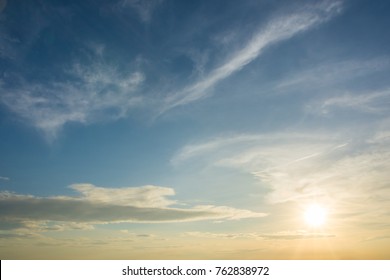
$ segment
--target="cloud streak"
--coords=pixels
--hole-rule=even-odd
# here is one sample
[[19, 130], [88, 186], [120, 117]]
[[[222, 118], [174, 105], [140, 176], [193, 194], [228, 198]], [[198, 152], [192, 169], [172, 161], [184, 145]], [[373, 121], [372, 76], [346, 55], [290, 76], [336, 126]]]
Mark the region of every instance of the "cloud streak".
[[306, 107], [307, 111], [314, 114], [328, 114], [338, 109], [341, 110], [351, 110], [364, 113], [375, 114], [386, 114], [388, 111], [388, 105], [390, 102], [390, 89], [384, 89], [386, 90], [364, 92], [362, 93], [350, 93], [342, 94], [337, 96], [329, 97], [320, 101], [313, 102]]
[[358, 59], [333, 62], [321, 63], [320, 65], [296, 72], [286, 77], [276, 85], [274, 89], [278, 91], [285, 91], [290, 92], [294, 90], [328, 89], [332, 86], [345, 82], [359, 78], [363, 78], [388, 69], [390, 65], [390, 59], [387, 57], [377, 57], [377, 58], [365, 60]]
[[306, 239], [329, 238], [335, 237], [335, 235], [327, 233], [319, 232], [310, 232], [303, 230], [299, 230], [295, 231], [287, 231], [267, 234], [263, 233], [222, 233], [200, 232], [187, 232], [186, 235], [188, 236], [200, 238], [235, 239], [261, 239], [272, 240], [274, 239], [279, 240], [289, 240]]
[[200, 80], [181, 91], [171, 95], [166, 98], [165, 106], [163, 112], [180, 105], [184, 105], [205, 97], [209, 94], [208, 90], [221, 81], [229, 77], [234, 73], [239, 71], [248, 64], [260, 56], [265, 49], [270, 46], [281, 41], [286, 40], [294, 36], [326, 21], [340, 13], [342, 4], [340, 1], [330, 2], [326, 1], [314, 6], [310, 6], [294, 13], [271, 20], [267, 25], [256, 34], [253, 37], [244, 47], [232, 55], [220, 66], [212, 70], [206, 78]]

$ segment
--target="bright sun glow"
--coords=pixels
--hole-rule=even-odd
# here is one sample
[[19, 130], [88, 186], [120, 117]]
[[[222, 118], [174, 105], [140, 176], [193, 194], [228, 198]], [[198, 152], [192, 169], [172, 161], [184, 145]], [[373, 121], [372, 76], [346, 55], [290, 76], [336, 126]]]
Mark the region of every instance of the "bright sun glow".
[[313, 204], [308, 207], [305, 212], [305, 219], [307, 223], [311, 226], [316, 226], [314, 227], [320, 226], [324, 224], [326, 220], [326, 209], [319, 205], [315, 204]]

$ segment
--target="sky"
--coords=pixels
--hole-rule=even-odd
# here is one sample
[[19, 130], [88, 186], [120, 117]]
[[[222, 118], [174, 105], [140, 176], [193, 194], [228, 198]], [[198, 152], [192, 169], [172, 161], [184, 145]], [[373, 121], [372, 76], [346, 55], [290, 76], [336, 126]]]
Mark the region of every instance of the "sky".
[[390, 48], [390, 2], [361, 0], [286, 1], [252, 0], [231, 1], [127, 0], [44, 1], [0, 0], [0, 259], [390, 259], [390, 253]]

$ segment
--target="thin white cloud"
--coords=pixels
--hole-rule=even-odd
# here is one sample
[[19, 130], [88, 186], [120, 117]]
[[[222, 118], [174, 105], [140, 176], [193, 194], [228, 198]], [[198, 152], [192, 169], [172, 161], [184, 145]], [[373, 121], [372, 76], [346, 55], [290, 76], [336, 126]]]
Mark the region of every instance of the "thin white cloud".
[[323, 89], [328, 89], [332, 86], [355, 79], [367, 76], [388, 69], [390, 66], [390, 61], [389, 57], [378, 57], [373, 59], [363, 60], [359, 59], [338, 61], [336, 62], [326, 62], [314, 67], [300, 71], [297, 71], [287, 76], [281, 81], [279, 81], [275, 87], [276, 90], [281, 91], [303, 90], [316, 89], [316, 90]]
[[305, 7], [294, 13], [277, 18], [272, 20], [251, 39], [244, 47], [233, 54], [220, 66], [212, 70], [206, 78], [200, 80], [181, 91], [171, 95], [166, 98], [166, 104], [162, 111], [165, 111], [177, 106], [183, 105], [205, 97], [209, 94], [209, 89], [221, 81], [227, 78], [234, 73], [240, 70], [255, 59], [268, 47], [276, 43], [290, 38], [296, 35], [328, 20], [341, 12], [342, 1], [324, 1], [317, 5]]
[[368, 92], [360, 93], [350, 93], [342, 94], [337, 96], [329, 97], [320, 101], [316, 101], [306, 106], [307, 111], [311, 113], [318, 114], [327, 114], [338, 109], [346, 110], [347, 109], [354, 110], [360, 112], [375, 114], [380, 114], [387, 113], [390, 101], [390, 89], [385, 90]]
[[128, 188], [118, 188], [114, 189], [98, 187], [88, 184], [78, 184], [71, 187], [80, 194], [76, 196], [37, 197], [30, 195], [22, 195], [6, 192], [0, 192], [0, 220], [7, 222], [10, 228], [17, 228], [22, 227], [32, 229], [36, 224], [40, 231], [55, 230], [61, 230], [65, 228], [85, 228], [86, 224], [94, 224], [128, 222], [145, 223], [178, 222], [221, 219], [232, 220], [263, 217], [267, 214], [224, 206], [204, 205], [198, 205], [191, 208], [177, 208], [170, 206], [176, 202], [169, 200], [165, 197], [174, 195], [174, 190], [170, 188], [151, 186]]
[[260, 135], [251, 135], [239, 135], [227, 137], [219, 137], [203, 143], [199, 143], [191, 144], [185, 146], [177, 152], [171, 160], [171, 164], [178, 165], [182, 163], [195, 157], [204, 155], [210, 152], [213, 152], [222, 148], [237, 144], [241, 144], [245, 142], [250, 142], [257, 141], [267, 136]]
[[162, 0], [120, 0], [117, 5], [121, 7], [122, 8], [129, 7], [135, 10], [138, 14], [141, 20], [145, 23], [149, 23], [152, 19], [153, 12], [157, 9], [156, 8], [164, 1]]
[[0, 83], [1, 90], [5, 93], [0, 97], [0, 101], [4, 104], [11, 110], [43, 132], [49, 141], [55, 139], [60, 129], [69, 122], [86, 123], [94, 122], [102, 118], [111, 120], [125, 117], [130, 109], [137, 105], [141, 102], [142, 98], [134, 93], [141, 85], [145, 79], [143, 73], [137, 71], [126, 74], [121, 74], [114, 68], [101, 63], [94, 63], [85, 67], [79, 63], [74, 63], [70, 70], [64, 71], [70, 78], [63, 81], [53, 81], [37, 83], [29, 83], [18, 77], [19, 85], [15, 87], [5, 85], [5, 78]]
[[0, 180], [8, 181], [11, 179], [8, 177], [0, 176]]
[[[298, 139], [308, 144], [307, 147], [314, 145], [313, 149], [305, 151], [297, 151], [296, 155], [292, 156], [289, 160], [291, 161], [296, 160], [302, 156], [306, 156], [313, 153], [310, 152], [318, 148], [318, 140], [323, 139], [323, 135], [317, 135], [297, 133], [276, 133], [272, 134], [252, 134], [230, 135], [218, 137], [208, 141], [186, 145], [177, 152], [173, 157], [171, 161], [173, 165], [178, 165], [190, 160], [201, 159], [206, 156], [208, 161], [211, 157], [215, 159], [214, 164], [225, 165], [241, 165], [252, 160], [259, 155], [258, 147], [265, 145], [269, 145], [279, 143], [281, 144], [286, 143], [286, 139]], [[275, 155], [281, 154], [276, 151], [269, 151]], [[229, 158], [230, 153], [233, 158]], [[240, 156], [236, 157], [239, 152]], [[317, 144], [309, 144], [314, 142]], [[301, 155], [305, 153], [307, 155]]]

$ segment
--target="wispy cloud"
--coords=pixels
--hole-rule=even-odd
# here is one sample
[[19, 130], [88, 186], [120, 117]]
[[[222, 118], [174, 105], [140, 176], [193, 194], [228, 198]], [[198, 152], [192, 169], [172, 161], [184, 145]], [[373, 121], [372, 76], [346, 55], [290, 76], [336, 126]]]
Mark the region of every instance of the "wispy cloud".
[[204, 78], [187, 87], [183, 90], [169, 96], [165, 100], [166, 104], [162, 111], [165, 111], [177, 106], [184, 105], [205, 97], [209, 94], [209, 90], [215, 85], [241, 69], [258, 57], [266, 48], [274, 44], [292, 37], [298, 34], [326, 21], [340, 13], [342, 4], [342, 1], [324, 1], [319, 4], [305, 7], [293, 13], [273, 19], [263, 28], [242, 48], [233, 54], [221, 65], [213, 70]]
[[338, 109], [345, 110], [352, 110], [365, 113], [378, 114], [384, 114], [388, 113], [388, 109], [390, 102], [390, 89], [385, 89], [387, 90], [364, 92], [365, 93], [347, 93], [336, 96], [326, 98], [320, 101], [316, 101], [311, 103], [306, 106], [307, 111], [311, 113], [318, 114], [328, 114]]
[[11, 220], [3, 219], [0, 226], [0, 231], [13, 231], [18, 233], [33, 232], [35, 233], [53, 231], [77, 230], [90, 230], [94, 229], [92, 224], [85, 223], [69, 222], [63, 223], [44, 221], [21, 220], [9, 219]]
[[37, 235], [29, 233], [0, 233], [0, 238], [3, 239], [15, 239], [22, 238], [20, 239], [31, 238], [36, 237]]
[[365, 239], [364, 242], [370, 242], [380, 240], [386, 239], [390, 239], [390, 235], [385, 235], [383, 236], [376, 236]]
[[267, 136], [261, 135], [253, 135], [248, 134], [244, 135], [235, 135], [223, 137], [217, 137], [209, 141], [202, 143], [196, 143], [187, 145], [182, 148], [175, 154], [171, 160], [171, 164], [178, 165], [185, 161], [190, 160], [199, 156], [203, 156], [206, 154], [215, 152], [225, 148], [233, 146], [237, 144], [241, 145], [242, 143], [253, 142], [259, 141], [259, 140], [267, 138]]
[[333, 86], [356, 79], [368, 76], [385, 70], [390, 67], [390, 61], [389, 57], [377, 57], [377, 58], [362, 60], [364, 59], [356, 59], [337, 61], [323, 62], [313, 67], [310, 67], [301, 71], [297, 71], [289, 75], [277, 83], [275, 89], [279, 91], [284, 91], [307, 90], [314, 89], [319, 90], [324, 89], [328, 89]]
[[47, 230], [62, 230], [66, 227], [71, 228], [91, 229], [85, 225], [107, 223], [130, 222], [146, 223], [177, 222], [223, 219], [231, 220], [249, 218], [258, 218], [266, 216], [266, 214], [224, 206], [204, 205], [199, 205], [188, 208], [176, 208], [171, 206], [177, 203], [165, 197], [174, 195], [174, 190], [170, 188], [154, 186], [119, 188], [103, 188], [88, 184], [75, 184], [70, 187], [78, 192], [79, 196], [38, 197], [30, 195], [23, 195], [6, 192], [0, 192], [0, 220], [6, 222], [10, 228], [26, 228], [33, 229], [37, 224], [42, 232], [42, 227]]
[[305, 239], [324, 238], [328, 238], [335, 237], [335, 235], [327, 233], [321, 232], [310, 232], [303, 230], [298, 230], [296, 231], [286, 231], [274, 233], [225, 233], [198, 232], [188, 232], [184, 235], [188, 236], [201, 238], [232, 239], [271, 239], [288, 240]]
[[158, 6], [164, 1], [162, 0], [120, 0], [117, 5], [122, 8], [126, 8], [129, 7], [135, 10], [138, 14], [140, 18], [143, 22], [148, 23], [152, 20], [152, 17], [153, 13]]
[[173, 159], [179, 167], [192, 161], [201, 162], [200, 166], [210, 166], [214, 168], [234, 168], [252, 175], [254, 179], [258, 180], [259, 188], [267, 191], [263, 200], [270, 204], [293, 202], [303, 205], [312, 201], [319, 201], [336, 209], [334, 215], [339, 222], [346, 219], [353, 223], [359, 223], [365, 220], [373, 220], [382, 224], [389, 220], [388, 203], [390, 196], [390, 192], [388, 188], [390, 177], [387, 171], [390, 167], [389, 158], [389, 138], [384, 136], [378, 137], [372, 131], [358, 132], [353, 136], [335, 132], [321, 133], [312, 131], [308, 133], [277, 133], [265, 135], [245, 135], [215, 139], [194, 145], [185, 146]]
[[141, 102], [142, 98], [134, 93], [143, 82], [145, 78], [143, 72], [120, 73], [113, 67], [103, 63], [95, 63], [85, 66], [80, 63], [74, 63], [71, 68], [61, 73], [68, 77], [58, 81], [36, 82], [28, 82], [17, 76], [18, 84], [14, 85], [10, 82], [14, 77], [6, 77], [0, 80], [0, 87], [3, 93], [0, 98], [1, 102], [14, 112], [43, 132], [49, 141], [55, 139], [60, 129], [69, 122], [90, 123], [102, 118], [111, 120], [125, 117], [129, 110]]
[[[311, 155], [325, 146], [329, 146], [333, 144], [323, 143], [324, 136], [320, 135], [296, 133], [285, 133], [281, 132], [270, 134], [244, 134], [230, 135], [218, 137], [208, 141], [186, 145], [177, 152], [173, 157], [171, 162], [178, 165], [188, 160], [193, 160], [197, 158], [201, 160], [206, 157], [209, 162], [216, 165], [222, 165], [243, 166], [247, 163], [259, 158], [269, 158], [273, 157], [284, 158], [286, 162], [294, 161], [304, 156], [305, 157]], [[280, 145], [289, 145], [288, 141], [294, 139], [306, 144], [307, 149], [297, 151], [289, 157], [284, 156], [282, 150], [275, 149], [271, 150], [261, 149], [262, 146]]]
[[8, 181], [11, 179], [8, 177], [0, 176], [0, 180]]

